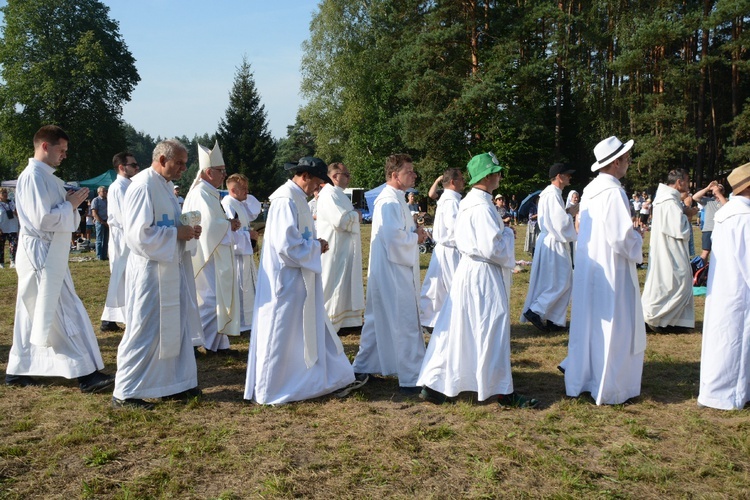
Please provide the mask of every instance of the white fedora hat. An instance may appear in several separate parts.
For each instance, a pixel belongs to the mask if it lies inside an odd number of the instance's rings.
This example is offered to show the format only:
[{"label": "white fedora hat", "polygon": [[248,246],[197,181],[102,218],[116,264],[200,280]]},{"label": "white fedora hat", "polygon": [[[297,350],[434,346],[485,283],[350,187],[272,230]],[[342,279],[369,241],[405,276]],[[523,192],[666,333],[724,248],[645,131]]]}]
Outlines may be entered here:
[{"label": "white fedora hat", "polygon": [[596,162],[592,164],[591,171],[595,172],[601,168],[609,164],[616,159],[628,152],[634,144],[634,140],[630,140],[626,143],[623,144],[616,136],[611,136],[597,144],[594,149],[594,153],[597,160]]}]

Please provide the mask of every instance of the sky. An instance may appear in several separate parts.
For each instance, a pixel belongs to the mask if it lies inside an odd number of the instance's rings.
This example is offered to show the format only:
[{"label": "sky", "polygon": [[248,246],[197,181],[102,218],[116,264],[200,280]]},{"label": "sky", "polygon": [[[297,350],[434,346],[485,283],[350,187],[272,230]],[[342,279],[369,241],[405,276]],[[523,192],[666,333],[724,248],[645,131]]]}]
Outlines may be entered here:
[{"label": "sky", "polygon": [[248,58],[259,95],[267,113],[269,130],[275,138],[285,137],[287,124],[293,126],[298,108],[304,103],[300,94],[302,42],[308,38],[312,13],[317,10],[318,0],[102,0],[110,9],[110,18],[118,22],[121,36],[136,60],[136,66],[141,79],[123,110],[123,119],[139,131],[164,138],[216,132],[220,120],[225,115],[234,78],[244,55]]},{"label": "sky", "polygon": [[207,2],[194,0],[104,0],[110,8],[110,17],[119,22],[121,35],[134,57],[141,80],[133,92],[131,101],[124,106],[123,118],[137,130],[156,136],[167,137],[214,133],[228,106],[229,96],[237,69],[245,54],[251,65],[257,90],[267,113],[270,133],[277,138],[286,137],[287,125],[294,124],[297,111],[303,101],[300,94],[302,43],[309,35],[309,25],[313,12],[317,10],[318,0],[216,0]]}]

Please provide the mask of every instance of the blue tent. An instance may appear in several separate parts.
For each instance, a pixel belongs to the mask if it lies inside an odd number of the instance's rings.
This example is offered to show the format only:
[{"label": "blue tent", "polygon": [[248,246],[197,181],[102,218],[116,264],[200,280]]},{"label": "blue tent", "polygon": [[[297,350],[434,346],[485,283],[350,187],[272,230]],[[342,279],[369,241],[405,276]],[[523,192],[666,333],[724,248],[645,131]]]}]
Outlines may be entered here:
[{"label": "blue tent", "polygon": [[383,189],[387,183],[383,183],[375,188],[364,193],[364,196],[367,203],[367,208],[371,214],[374,209],[374,202],[377,197]]},{"label": "blue tent", "polygon": [[374,202],[377,197],[383,189],[387,183],[383,183],[375,188],[364,193],[365,198],[367,206],[367,211],[363,211],[363,220],[367,222],[371,222],[374,208]]}]

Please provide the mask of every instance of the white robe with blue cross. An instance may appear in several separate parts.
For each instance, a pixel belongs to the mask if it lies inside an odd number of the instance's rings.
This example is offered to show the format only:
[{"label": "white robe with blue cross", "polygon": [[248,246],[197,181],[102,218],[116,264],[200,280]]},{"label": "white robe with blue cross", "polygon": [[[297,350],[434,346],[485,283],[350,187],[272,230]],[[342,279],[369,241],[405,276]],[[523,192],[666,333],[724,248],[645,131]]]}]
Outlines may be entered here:
[{"label": "white robe with blue cross", "polygon": [[130,249],[126,274],[125,320],[127,327],[118,348],[114,396],[119,399],[138,398],[157,398],[178,393],[197,386],[197,369],[193,347],[195,343],[202,342],[202,330],[198,309],[190,253],[185,250],[185,242],[177,239],[180,211],[173,184],[149,167],[135,176],[125,195],[123,226],[126,244]]}]

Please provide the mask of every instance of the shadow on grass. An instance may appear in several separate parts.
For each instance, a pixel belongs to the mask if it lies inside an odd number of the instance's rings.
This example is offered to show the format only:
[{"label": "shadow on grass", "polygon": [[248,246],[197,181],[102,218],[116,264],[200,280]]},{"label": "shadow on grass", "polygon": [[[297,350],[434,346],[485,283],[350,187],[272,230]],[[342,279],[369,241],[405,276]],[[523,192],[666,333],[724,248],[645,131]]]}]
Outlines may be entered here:
[{"label": "shadow on grass", "polygon": [[[569,399],[565,392],[564,376],[556,370],[556,366],[533,356],[518,356],[523,352],[543,346],[558,348],[561,356],[559,360],[552,358],[553,364],[563,359],[568,338],[568,332],[542,333],[530,325],[514,325],[512,335],[512,354],[511,359],[515,391],[541,400],[543,409]],[[700,363],[652,352],[644,364],[641,397],[634,401],[635,405],[645,400],[667,404],[680,404],[695,398],[698,391]],[[204,397],[207,401],[220,402],[243,402],[244,387],[248,341],[246,337],[232,339],[232,348],[239,350],[238,356],[228,358],[203,356],[198,358],[199,384],[206,392]],[[400,394],[397,378],[373,376],[367,385],[349,397],[362,401],[406,403],[411,404],[422,401],[415,395]],[[346,354],[352,361],[359,348],[359,337],[353,332],[342,337]],[[464,397],[473,402],[477,402],[476,393],[467,393]],[[335,399],[333,396],[323,396],[319,400]],[[107,343],[115,341],[115,335]]]},{"label": "shadow on grass", "polygon": [[543,339],[556,340],[559,336],[566,344],[568,337],[568,331],[548,332],[541,331],[529,323],[521,324],[514,323],[511,327],[511,339],[514,340],[529,338],[530,339]]},{"label": "shadow on grass", "polygon": [[[219,402],[244,403],[251,403],[244,399],[244,385],[242,390],[237,390],[226,388],[216,391],[206,392],[205,391],[201,401],[212,402]],[[209,387],[202,384],[199,385],[205,389],[209,389]]]},{"label": "shadow on grass", "polygon": [[[644,363],[640,397],[634,399],[631,403],[636,404],[647,401],[664,404],[682,404],[696,398],[698,393],[700,370],[700,363],[696,362],[674,361],[648,361]],[[564,375],[558,371],[554,372],[540,370],[514,372],[514,385],[517,391],[538,399],[542,402],[542,408],[547,407],[557,402],[572,399],[565,395],[565,386]],[[578,398],[584,401],[590,401],[590,395]]]},{"label": "shadow on grass", "polygon": [[657,402],[668,404],[679,404],[696,398],[698,394],[700,371],[700,363],[680,361],[662,360],[658,361],[648,361],[644,363],[641,391],[642,395],[648,397]]}]

